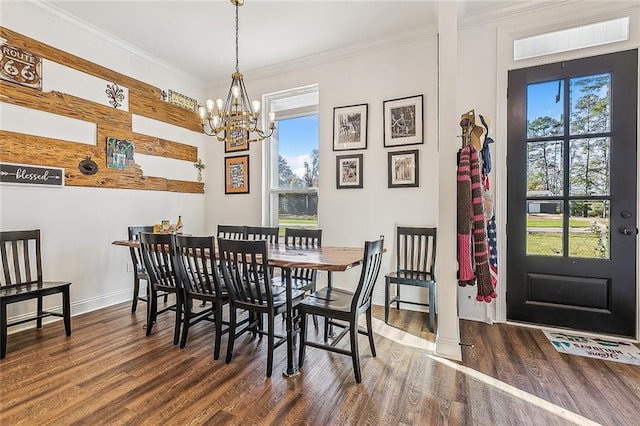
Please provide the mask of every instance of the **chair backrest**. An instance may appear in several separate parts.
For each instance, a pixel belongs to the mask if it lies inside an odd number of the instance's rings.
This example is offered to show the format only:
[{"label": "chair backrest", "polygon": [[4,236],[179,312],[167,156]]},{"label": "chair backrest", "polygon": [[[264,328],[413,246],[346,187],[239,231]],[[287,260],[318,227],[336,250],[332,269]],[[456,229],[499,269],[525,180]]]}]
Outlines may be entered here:
[{"label": "chair backrest", "polygon": [[35,230],[15,231],[6,231],[0,232],[0,256],[2,260],[3,273],[0,279],[0,287],[9,285],[18,284],[41,283],[42,279],[41,247],[40,234],[40,229]]},{"label": "chair backrest", "polygon": [[178,263],[176,266],[184,289],[189,293],[218,296],[222,294],[222,290],[217,266],[215,260],[215,242],[213,236],[201,237],[176,235],[176,252]]},{"label": "chair backrest", "polygon": [[233,239],[237,240],[242,239],[247,239],[247,227],[243,225],[217,225],[217,238]]},{"label": "chair backrest", "polygon": [[371,305],[372,294],[374,286],[379,275],[382,257],[384,250],[384,238],[383,236],[378,240],[365,242],[362,268],[360,278],[352,302],[351,310],[360,313],[367,310]]},{"label": "chair backrest", "polygon": [[218,247],[220,266],[225,284],[231,300],[236,307],[264,307],[272,305],[272,298],[271,281],[269,268],[263,268],[262,265],[268,263],[267,244],[265,240],[250,241],[246,240],[240,240],[218,239]]},{"label": "chair backrest", "polygon": [[140,244],[145,268],[152,284],[161,289],[180,288],[179,280],[176,277],[176,255],[175,234],[170,234],[140,233]]},{"label": "chair backrest", "polygon": [[435,280],[434,274],[436,250],[436,228],[410,227],[399,227],[397,229],[396,261],[396,271],[401,272],[411,271],[415,272],[419,272],[431,275],[431,279]]},{"label": "chair backrest", "polygon": [[270,244],[278,244],[279,236],[279,227],[259,227],[247,226],[247,230],[246,239],[251,240],[266,240]]},{"label": "chair backrest", "polygon": [[[142,258],[142,253],[140,248],[131,247],[130,251],[133,267],[135,272],[145,272],[144,264]],[[143,232],[152,233],[153,231],[153,226],[129,226],[128,229],[128,239],[131,241],[139,241],[139,234]]]},{"label": "chair backrest", "polygon": [[[307,249],[312,248],[320,248],[322,244],[322,230],[320,229],[315,230],[295,228],[285,228],[285,244],[289,247],[298,247]],[[304,279],[310,281],[314,280],[317,275],[317,270],[304,268],[293,268],[291,271],[292,278],[299,279]]]},{"label": "chair backrest", "polygon": [[322,229],[315,229],[285,228],[285,244],[289,246],[297,246],[306,248],[321,247],[322,243]]}]

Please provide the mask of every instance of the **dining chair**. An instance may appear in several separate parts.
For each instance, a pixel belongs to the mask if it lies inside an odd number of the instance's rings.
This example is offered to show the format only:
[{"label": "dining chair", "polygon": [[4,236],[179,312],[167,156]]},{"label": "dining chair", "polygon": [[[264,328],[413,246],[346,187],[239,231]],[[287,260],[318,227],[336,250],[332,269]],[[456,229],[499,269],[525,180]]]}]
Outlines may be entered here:
[{"label": "dining chair", "polygon": [[256,227],[252,226],[246,226],[246,239],[253,240],[266,240],[268,244],[278,244],[279,240],[279,227],[264,227],[260,226]]},{"label": "dining chair", "polygon": [[[367,335],[373,357],[376,357],[372,326],[371,300],[374,286],[379,274],[384,247],[384,238],[382,237],[378,240],[365,242],[363,263],[359,281],[355,291],[351,292],[337,288],[325,288],[313,293],[302,301],[298,306],[298,311],[301,316],[301,333],[299,355],[299,366],[303,367],[305,355],[305,347],[310,346],[333,352],[351,356],[356,382],[361,383],[361,373],[358,344],[358,333]],[[330,343],[323,343],[307,340],[307,318],[308,314],[321,316],[325,318],[325,322],[343,329]],[[344,349],[336,346],[347,333],[350,337],[350,350]],[[367,327],[366,331],[358,328],[358,317],[365,313]]]},{"label": "dining chair", "polygon": [[[149,278],[144,266],[141,250],[139,247],[135,248],[130,246],[130,253],[132,262],[134,285],[131,312],[135,314],[137,307],[138,301],[147,302],[147,297],[139,295],[140,287],[140,281],[143,280],[149,285]],[[128,229],[128,239],[131,241],[139,241],[139,233],[144,232],[153,233],[153,226],[130,226]],[[158,296],[164,297],[164,303],[168,303],[168,294],[164,292],[160,292]]]},{"label": "dining chair", "polygon": [[[396,309],[400,310],[400,303],[429,307],[429,317],[428,330],[433,333],[436,313],[436,281],[435,272],[437,227],[408,227],[398,226],[397,230],[396,249],[396,270],[385,275],[385,323],[388,324],[390,306],[395,303]],[[400,290],[402,285],[428,288],[429,304],[406,298],[401,298]],[[396,284],[396,296],[391,296],[391,284]]]},{"label": "dining chair", "polygon": [[[0,278],[0,359],[5,359],[7,351],[7,345],[8,327],[23,324],[27,322],[36,321],[36,329],[42,329],[42,318],[52,316],[63,317],[66,336],[71,336],[70,282],[59,281],[44,281],[43,278],[40,229],[22,231],[6,231],[0,232],[0,256],[2,260],[2,274]],[[27,316],[8,323],[7,308],[9,304],[36,299],[36,314]],[[44,310],[43,303],[43,297],[60,293],[62,301],[62,313]]]},{"label": "dining chair", "polygon": [[[275,348],[286,342],[286,336],[275,335],[275,316],[287,312],[286,299],[286,293],[280,287],[275,291],[271,284],[269,268],[260,268],[261,265],[268,263],[267,241],[263,240],[250,241],[246,240],[240,240],[218,239],[218,246],[220,266],[226,287],[230,298],[230,314],[229,337],[227,348],[226,363],[230,363],[232,359],[235,339],[247,331],[267,336],[268,340],[267,359],[267,377],[271,376],[273,368],[273,356]],[[245,310],[249,312],[249,321],[245,327],[237,331],[237,310]],[[292,294],[292,307],[298,306],[305,292],[293,289]],[[261,319],[264,314],[267,318],[267,331],[263,330],[261,326]]]},{"label": "dining chair", "polygon": [[[180,347],[184,348],[187,340],[189,328],[195,324],[203,320],[215,322],[214,359],[219,359],[221,336],[229,331],[228,327],[223,330],[223,320],[222,316],[223,306],[229,302],[228,294],[221,284],[218,269],[215,260],[215,246],[214,237],[176,236],[176,251],[178,264],[176,268],[184,290],[184,315]],[[211,302],[212,307],[193,314],[193,300],[199,300],[203,302]]]},{"label": "dining chair", "polygon": [[234,239],[238,240],[239,239],[247,239],[247,227],[243,225],[217,225],[217,238]]},{"label": "dining chair", "polygon": [[[313,249],[320,248],[322,244],[322,229],[316,229],[285,228],[285,235],[284,237],[285,247],[289,249]],[[317,274],[317,270],[308,268],[291,268],[291,283],[293,288],[307,292],[316,290]],[[284,274],[277,277],[272,277],[272,283],[276,285],[286,286]],[[314,324],[317,327],[317,317],[313,316]]]},{"label": "dining chair", "polygon": [[[150,280],[147,290],[147,313],[146,336],[151,335],[152,329],[155,324],[159,314],[169,311],[175,311],[174,335],[173,344],[178,344],[182,320],[183,293],[180,281],[177,276],[176,266],[176,246],[174,234],[155,234],[142,232],[140,236],[140,245],[144,264]],[[158,295],[161,291],[176,295],[176,303],[158,311],[157,301]]]}]

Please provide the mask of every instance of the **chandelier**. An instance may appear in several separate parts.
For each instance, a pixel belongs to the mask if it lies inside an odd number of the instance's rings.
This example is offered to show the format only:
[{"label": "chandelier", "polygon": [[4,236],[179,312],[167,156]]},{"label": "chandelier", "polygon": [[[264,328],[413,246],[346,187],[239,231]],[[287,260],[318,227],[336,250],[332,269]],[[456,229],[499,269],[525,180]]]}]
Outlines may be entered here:
[{"label": "chandelier", "polygon": [[258,142],[271,136],[275,128],[275,112],[269,112],[269,128],[265,131],[258,127],[260,119],[261,103],[257,100],[249,101],[242,75],[239,71],[238,62],[238,8],[244,4],[244,0],[230,0],[235,7],[235,71],[232,75],[232,82],[225,102],[220,98],[215,100],[207,99],[204,106],[199,106],[198,110],[203,131],[208,136],[216,137],[218,141],[225,141],[235,146],[250,142]]}]

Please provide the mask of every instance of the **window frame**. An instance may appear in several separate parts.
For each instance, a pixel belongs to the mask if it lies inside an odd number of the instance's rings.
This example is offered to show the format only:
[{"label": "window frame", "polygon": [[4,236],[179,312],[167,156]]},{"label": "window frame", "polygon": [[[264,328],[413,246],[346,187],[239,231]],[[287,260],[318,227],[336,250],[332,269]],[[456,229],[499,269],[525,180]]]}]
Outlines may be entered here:
[{"label": "window frame", "polygon": [[[272,183],[274,178],[273,174],[278,172],[278,170],[274,170],[272,158],[274,154],[279,155],[278,139],[279,127],[278,122],[282,120],[299,118],[316,115],[319,120],[319,101],[316,104],[275,111],[275,117],[276,127],[272,136],[266,140],[263,146],[263,171],[262,176],[263,180],[262,203],[262,222],[263,226],[279,226],[279,212],[277,204],[274,200],[281,194],[310,194],[314,193],[318,194],[318,187],[300,188],[283,188],[273,187]],[[266,111],[270,110],[272,102],[282,99],[293,97],[302,94],[306,94],[315,92],[319,94],[319,86],[315,84],[299,88],[286,90],[266,95],[263,96],[263,105]],[[320,219],[318,214],[317,227],[319,228]],[[319,149],[319,134],[318,136],[318,151]],[[267,115],[263,113],[263,118]]]}]

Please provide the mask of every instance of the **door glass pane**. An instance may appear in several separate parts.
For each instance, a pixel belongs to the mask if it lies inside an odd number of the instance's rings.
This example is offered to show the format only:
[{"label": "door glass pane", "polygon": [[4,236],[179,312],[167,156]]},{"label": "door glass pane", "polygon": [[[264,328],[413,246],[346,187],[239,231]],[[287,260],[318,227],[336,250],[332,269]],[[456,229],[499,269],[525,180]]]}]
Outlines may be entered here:
[{"label": "door glass pane", "polygon": [[563,145],[562,141],[551,141],[547,142],[528,142],[527,151],[528,160],[527,165],[527,197],[544,196],[561,196],[563,193]]},{"label": "door glass pane", "polygon": [[563,119],[564,97],[564,80],[556,80],[542,83],[531,84],[527,86],[527,138],[545,137],[552,136],[564,136]]},{"label": "door glass pane", "polygon": [[526,241],[527,255],[563,256],[563,224],[562,201],[538,200],[527,200],[527,237]]},{"label": "door glass pane", "polygon": [[569,191],[570,195],[609,195],[610,171],[610,163],[609,159],[610,149],[610,138],[605,137],[601,138],[595,138],[579,139],[570,141],[570,148],[569,152],[570,160],[570,179]]},{"label": "door glass pane", "polygon": [[570,79],[569,87],[570,107],[570,134],[574,135],[610,132],[610,102],[611,74],[606,73]]},{"label": "door glass pane", "polygon": [[592,200],[590,201],[570,201],[570,208],[569,231],[569,257],[596,258],[608,259],[610,254],[610,221],[609,200]]}]

